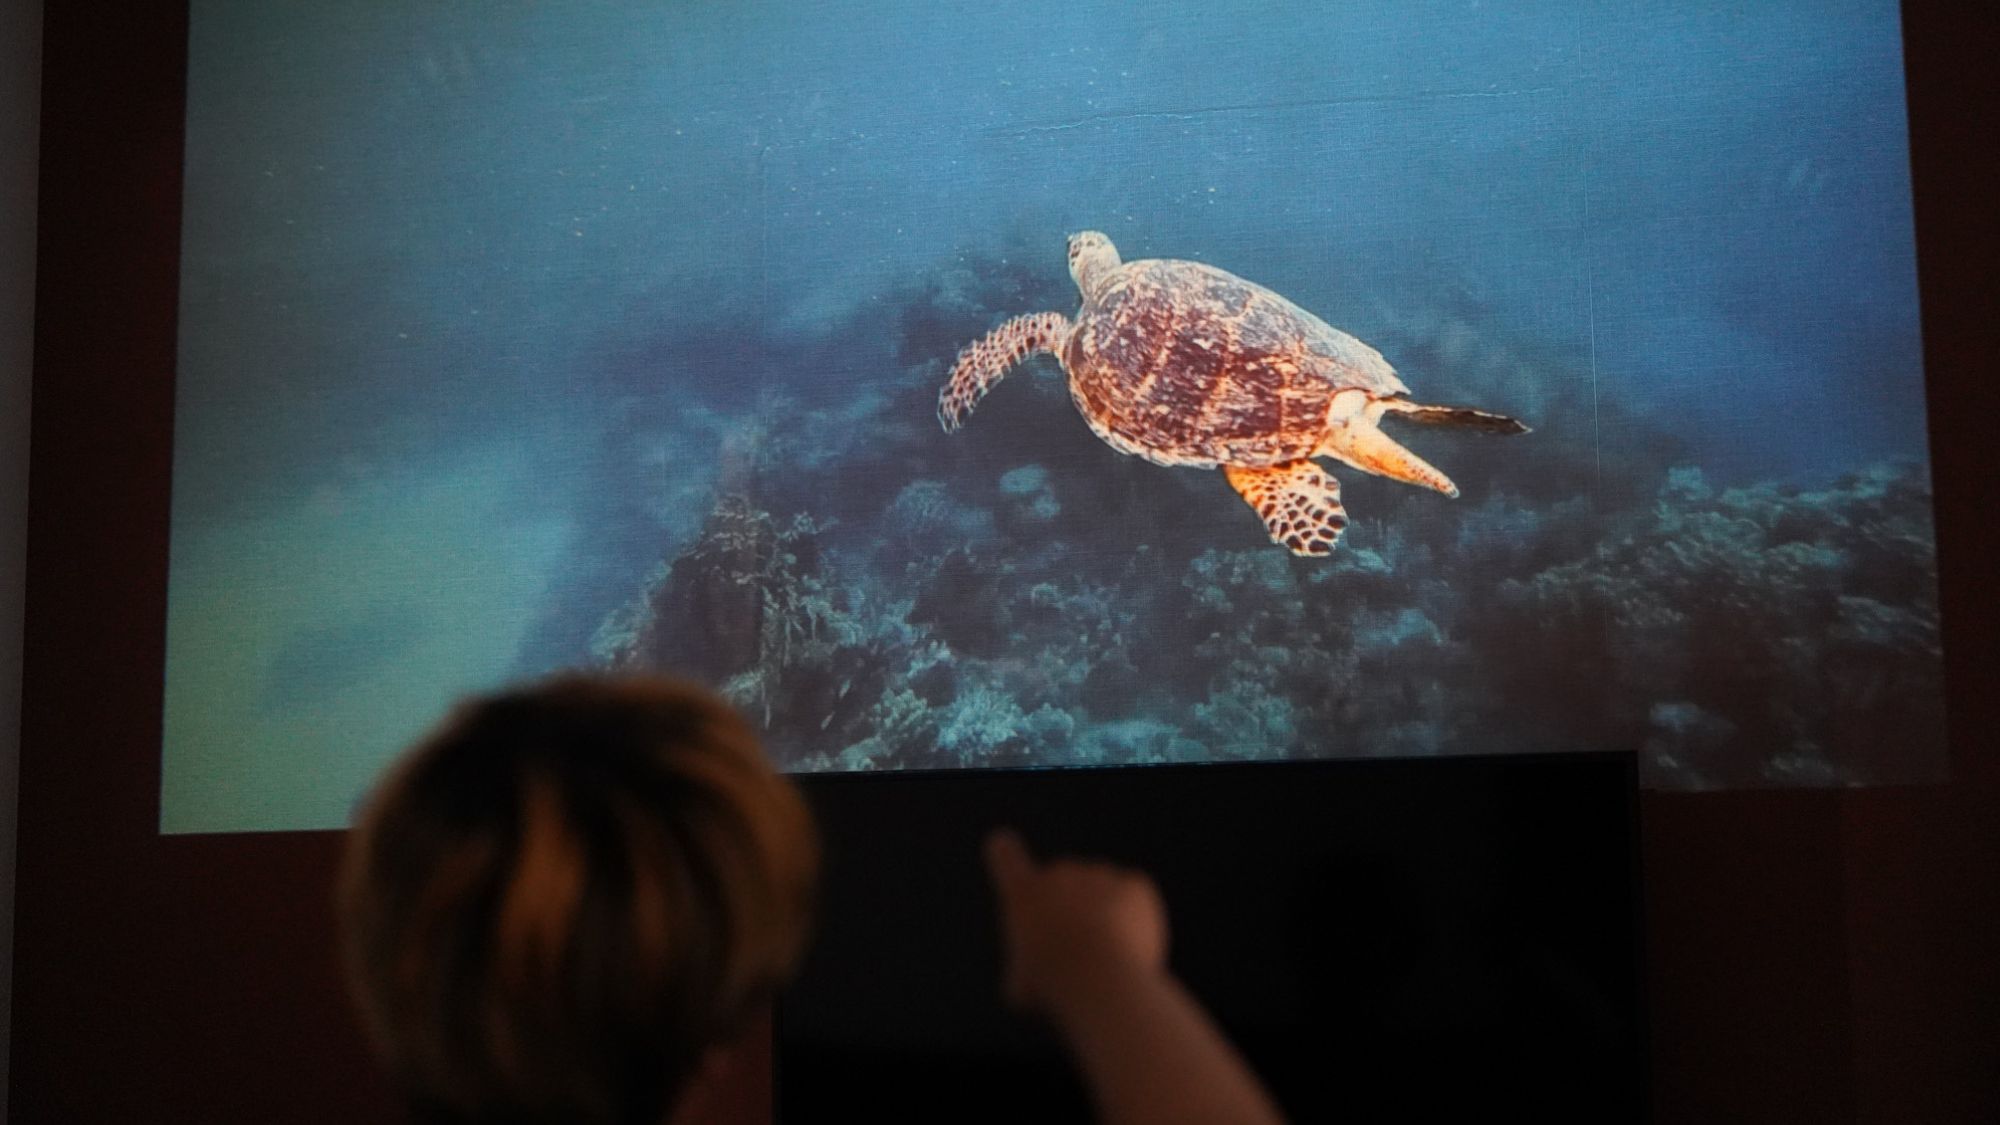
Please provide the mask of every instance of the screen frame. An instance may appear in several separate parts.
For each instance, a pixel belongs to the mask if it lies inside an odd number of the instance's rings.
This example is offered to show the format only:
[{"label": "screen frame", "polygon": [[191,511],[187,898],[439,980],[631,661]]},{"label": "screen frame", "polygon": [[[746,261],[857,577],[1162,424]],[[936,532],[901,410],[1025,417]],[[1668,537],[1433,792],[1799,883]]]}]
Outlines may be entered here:
[{"label": "screen frame", "polygon": [[[392,1102],[342,998],[328,894],[341,832],[162,837],[157,827],[187,19],[184,2],[119,7],[49,5],[45,20],[37,302],[23,693],[12,1089],[16,1120],[350,1120],[384,1113]],[[1662,1120],[1738,1117],[1969,1119],[1997,1107],[1978,1028],[2000,985],[1989,951],[2000,902],[2000,849],[1988,822],[2000,799],[2000,718],[1984,697],[1995,673],[1993,598],[1984,580],[1996,547],[1980,456],[2000,407],[1993,380],[1996,236],[1985,188],[1994,160],[1983,124],[1994,117],[1993,17],[1930,2],[1905,4],[1905,52],[1944,624],[1952,777],[1940,785],[1821,791],[1641,795],[1653,1111]],[[755,1122],[769,1117],[768,1064],[744,1071],[712,1119]]]}]

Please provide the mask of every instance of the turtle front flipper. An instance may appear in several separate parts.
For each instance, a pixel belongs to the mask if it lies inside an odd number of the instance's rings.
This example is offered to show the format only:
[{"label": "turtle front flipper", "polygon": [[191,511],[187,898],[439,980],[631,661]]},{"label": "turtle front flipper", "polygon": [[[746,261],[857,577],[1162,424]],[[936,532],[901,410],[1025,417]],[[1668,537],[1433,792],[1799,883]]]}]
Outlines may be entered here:
[{"label": "turtle front flipper", "polygon": [[1299,460],[1265,468],[1224,465],[1227,480],[1263,520],[1272,540],[1300,556],[1324,556],[1332,552],[1347,524],[1338,481],[1311,460]]},{"label": "turtle front flipper", "polygon": [[944,430],[949,433],[960,427],[975,405],[1015,364],[1038,352],[1057,353],[1073,328],[1070,318],[1058,312],[1044,312],[1014,317],[959,353],[949,380],[940,391],[937,414]]}]

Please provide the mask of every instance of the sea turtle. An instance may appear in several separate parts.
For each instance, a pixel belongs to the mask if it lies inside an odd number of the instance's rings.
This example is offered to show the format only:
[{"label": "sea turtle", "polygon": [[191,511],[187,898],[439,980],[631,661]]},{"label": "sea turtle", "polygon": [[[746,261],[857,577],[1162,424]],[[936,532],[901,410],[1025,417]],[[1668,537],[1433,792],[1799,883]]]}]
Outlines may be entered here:
[{"label": "sea turtle", "polygon": [[1229,482],[1261,517],[1273,541],[1300,555],[1329,555],[1347,523],[1336,480],[1311,459],[1321,456],[1456,497],[1459,490],[1446,476],[1383,433],[1378,424],[1385,415],[1506,434],[1528,432],[1516,419],[1469,408],[1417,404],[1381,353],[1263,287],[1206,264],[1180,260],[1122,261],[1107,235],[1088,230],[1068,238],[1068,262],[1084,303],[1074,320],[1058,312],[1038,312],[1011,319],[960,353],[938,401],[938,417],[947,433],[960,427],[978,401],[1016,364],[1038,351],[1054,354],[1066,371],[1072,399],[1093,432],[1116,450],[1162,465],[1223,469]]}]

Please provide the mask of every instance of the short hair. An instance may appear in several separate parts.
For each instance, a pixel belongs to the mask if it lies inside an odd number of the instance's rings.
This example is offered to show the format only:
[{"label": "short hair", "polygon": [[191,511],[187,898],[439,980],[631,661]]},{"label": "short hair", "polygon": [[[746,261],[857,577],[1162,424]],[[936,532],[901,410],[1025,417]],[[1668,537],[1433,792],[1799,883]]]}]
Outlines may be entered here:
[{"label": "short hair", "polygon": [[398,1086],[423,1119],[453,1122],[592,1122],[658,1125],[709,1048],[745,1030],[794,970],[808,932],[819,848],[799,791],[768,764],[748,723],[712,693],[669,679],[568,677],[466,703],[395,766],[366,801],[350,839],[337,897],[351,989]]}]

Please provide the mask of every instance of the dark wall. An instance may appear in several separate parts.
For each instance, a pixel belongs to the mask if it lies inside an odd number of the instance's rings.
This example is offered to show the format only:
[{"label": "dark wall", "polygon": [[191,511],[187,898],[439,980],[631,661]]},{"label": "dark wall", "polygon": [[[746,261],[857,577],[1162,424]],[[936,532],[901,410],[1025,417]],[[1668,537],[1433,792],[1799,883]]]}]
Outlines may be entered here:
[{"label": "dark wall", "polygon": [[[156,832],[185,12],[168,6],[55,5],[47,12],[32,487],[29,534],[13,1096],[19,1122],[382,1120],[389,1101],[343,1008],[330,944],[327,887],[340,840],[334,833],[162,838]],[[1848,792],[1648,795],[1643,806],[1654,1101],[1659,1121],[1967,1121],[2000,1119],[2000,831],[2000,770],[1995,769],[1993,561],[1984,462],[2000,409],[1993,387],[1996,237],[1990,212],[1994,16],[1942,15],[1943,4],[1911,4],[1908,48],[1954,756],[1948,785]],[[753,1072],[715,1119],[757,1121],[767,1112]]]},{"label": "dark wall", "polygon": [[[0,979],[0,1055],[6,1054],[11,1007],[11,974],[20,704],[32,339],[41,9],[40,0],[0,0]],[[0,1092],[5,1089],[5,1059],[0,1057]],[[4,1097],[0,1097],[0,1122],[6,1121]]]}]

